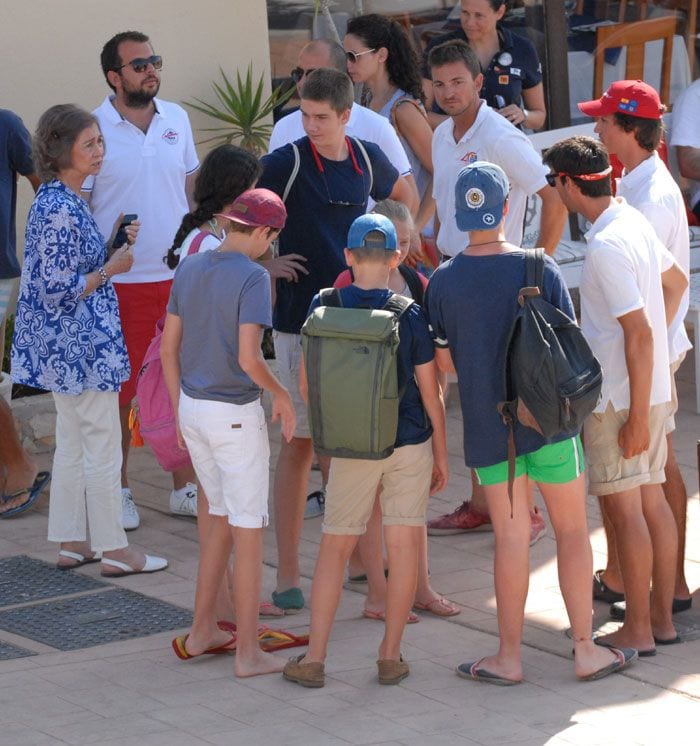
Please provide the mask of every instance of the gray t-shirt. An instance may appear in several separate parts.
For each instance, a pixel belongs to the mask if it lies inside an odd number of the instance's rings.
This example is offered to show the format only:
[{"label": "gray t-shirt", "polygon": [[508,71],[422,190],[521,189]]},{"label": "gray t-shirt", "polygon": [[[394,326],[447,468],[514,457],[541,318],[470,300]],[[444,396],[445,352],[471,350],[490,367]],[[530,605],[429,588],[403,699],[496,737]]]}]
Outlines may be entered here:
[{"label": "gray t-shirt", "polygon": [[261,390],[240,367],[238,361],[239,325],[248,323],[270,328],[272,320],[270,281],[268,272],[243,254],[236,252],[209,251],[191,256],[179,264],[174,280],[167,311],[181,318],[183,333],[180,354],[182,391],[189,397],[238,404],[250,403],[260,396]]}]

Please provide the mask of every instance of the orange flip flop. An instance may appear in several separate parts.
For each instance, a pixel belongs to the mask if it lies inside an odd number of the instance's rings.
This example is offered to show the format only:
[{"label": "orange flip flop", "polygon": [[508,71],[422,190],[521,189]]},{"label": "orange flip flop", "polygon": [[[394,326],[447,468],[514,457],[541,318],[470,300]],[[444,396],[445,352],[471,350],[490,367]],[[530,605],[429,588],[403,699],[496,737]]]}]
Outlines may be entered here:
[{"label": "orange flip flop", "polygon": [[[172,640],[172,647],[177,657],[182,660],[189,660],[193,658],[199,657],[199,655],[193,655],[188,653],[186,649],[186,641],[190,635],[179,636]],[[232,634],[230,639],[226,644],[211,647],[205,650],[201,655],[208,654],[212,655],[234,653],[236,648],[236,635]]]}]

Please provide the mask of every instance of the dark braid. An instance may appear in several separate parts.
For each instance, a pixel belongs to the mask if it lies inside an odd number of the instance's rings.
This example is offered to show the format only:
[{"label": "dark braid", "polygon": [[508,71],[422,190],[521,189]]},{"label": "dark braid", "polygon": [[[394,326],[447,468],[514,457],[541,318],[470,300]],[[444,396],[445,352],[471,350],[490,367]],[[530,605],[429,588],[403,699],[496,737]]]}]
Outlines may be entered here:
[{"label": "dark braid", "polygon": [[386,63],[389,80],[396,86],[419,101],[424,101],[419,60],[412,43],[401,25],[396,21],[378,14],[368,14],[351,19],[347,25],[347,33],[360,38],[369,48],[374,49],[386,48],[388,53]]},{"label": "dark braid", "polygon": [[234,145],[224,144],[213,149],[205,158],[196,179],[193,197],[197,205],[195,210],[185,215],[174,239],[173,243],[164,260],[170,269],[177,268],[180,257],[175,253],[190,232],[210,219],[244,192],[254,185],[261,172],[260,164],[253,154]]}]

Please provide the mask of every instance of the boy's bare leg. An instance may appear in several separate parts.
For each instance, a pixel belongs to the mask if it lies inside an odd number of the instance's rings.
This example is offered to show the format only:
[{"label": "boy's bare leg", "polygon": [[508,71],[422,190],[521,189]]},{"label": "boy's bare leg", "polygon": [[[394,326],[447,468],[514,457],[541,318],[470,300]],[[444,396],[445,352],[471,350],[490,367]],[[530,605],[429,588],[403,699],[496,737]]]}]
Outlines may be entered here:
[{"label": "boy's bare leg", "polygon": [[349,558],[358,540],[358,535],[347,535],[323,533],[313,579],[311,595],[311,618],[309,646],[303,662],[324,662],[327,654],[328,641],[339,603],[345,570]]},{"label": "boy's bare leg", "polygon": [[365,603],[365,609],[382,613],[386,607],[386,601],[387,585],[384,570],[382,531],[382,517],[379,496],[374,501],[372,513],[366,527],[366,531],[358,540],[356,550],[359,554],[365,574],[367,575],[368,591]]},{"label": "boy's bare leg", "polygon": [[592,605],[590,591],[590,580],[592,572],[592,553],[588,532],[586,509],[586,488],[585,477],[582,473],[575,481],[562,484],[538,484],[544,498],[556,537],[559,584],[566,607],[571,626],[575,652],[575,672],[578,677],[589,675],[607,666],[617,658],[610,650],[594,644],[592,638]]},{"label": "boy's bare leg", "polygon": [[283,437],[276,467],[273,490],[274,500],[275,529],[278,557],[277,580],[276,591],[282,592],[290,588],[299,586],[300,576],[298,551],[303,521],[307,488],[313,452],[311,439],[293,437],[289,443]]},{"label": "boy's bare leg", "polygon": [[263,528],[230,527],[235,549],[235,559],[233,576],[234,604],[236,609],[237,641],[234,669],[236,677],[248,677],[283,671],[285,660],[261,650],[258,641],[259,608],[262,572]]},{"label": "boy's bare leg", "polygon": [[424,532],[424,526],[412,526],[386,525],[384,529],[384,536],[387,549],[389,565],[389,576],[387,584],[385,633],[378,650],[378,659],[383,660],[399,660],[401,641],[407,618],[414,601],[416,590],[419,555],[421,544],[421,536]]},{"label": "boy's bare leg", "polygon": [[[38,472],[36,465],[31,457],[22,446],[16,431],[11,408],[4,398],[0,397],[0,459],[0,494],[9,494],[25,488],[30,488],[34,482]],[[28,498],[28,492],[1,505],[0,509],[4,511],[18,506],[26,502]]]},{"label": "boy's bare leg", "polygon": [[671,509],[677,527],[678,545],[674,598],[687,599],[691,596],[685,575],[684,563],[685,555],[687,508],[688,498],[686,488],[674,453],[672,433],[668,433],[667,438],[667,460],[665,468],[666,480],[662,487],[666,499]]},{"label": "boy's bare leg", "polygon": [[226,644],[231,638],[231,633],[219,629],[217,625],[216,606],[217,599],[225,573],[232,546],[231,530],[226,516],[209,515],[205,522],[209,528],[204,532],[200,532],[200,553],[195,596],[195,607],[192,627],[185,644],[186,651],[192,655],[199,655],[209,648]]},{"label": "boy's bare leg", "polygon": [[618,554],[615,530],[606,508],[606,503],[604,498],[599,498],[599,502],[600,508],[606,540],[607,550],[607,560],[605,569],[602,574],[602,578],[607,586],[612,590],[622,593],[624,589]]}]

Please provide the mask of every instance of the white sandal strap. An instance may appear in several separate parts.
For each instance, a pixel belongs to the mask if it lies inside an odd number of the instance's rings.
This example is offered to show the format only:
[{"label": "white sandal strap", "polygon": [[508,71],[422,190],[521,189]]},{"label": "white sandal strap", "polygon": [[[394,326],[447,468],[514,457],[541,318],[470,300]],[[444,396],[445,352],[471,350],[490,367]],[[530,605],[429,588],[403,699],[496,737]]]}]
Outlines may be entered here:
[{"label": "white sandal strap", "polygon": [[74,560],[77,562],[85,562],[85,556],[79,553],[70,551],[68,550],[62,549],[58,552],[59,556]]},{"label": "white sandal strap", "polygon": [[103,557],[101,561],[105,565],[116,568],[124,572],[134,572],[134,568],[125,563],[112,559]]}]

